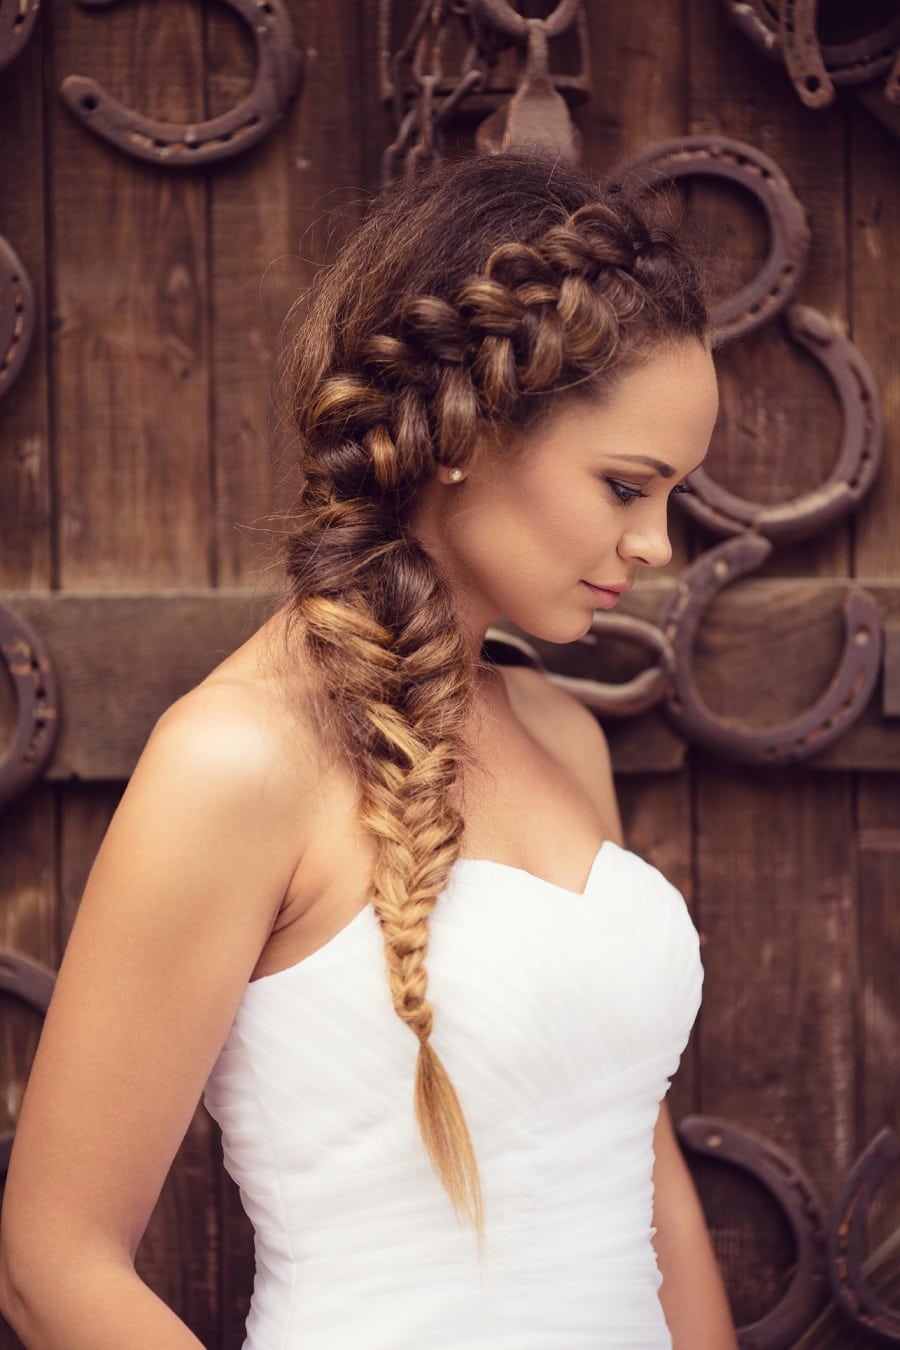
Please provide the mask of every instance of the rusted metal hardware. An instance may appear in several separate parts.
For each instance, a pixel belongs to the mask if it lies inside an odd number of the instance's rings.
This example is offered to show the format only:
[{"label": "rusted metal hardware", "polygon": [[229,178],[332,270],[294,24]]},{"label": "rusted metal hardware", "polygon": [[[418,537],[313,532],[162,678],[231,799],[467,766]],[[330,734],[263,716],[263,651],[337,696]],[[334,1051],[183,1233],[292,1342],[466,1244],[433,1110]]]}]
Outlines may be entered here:
[{"label": "rusted metal hardware", "polygon": [[828,1280],[825,1254],[826,1226],[824,1206],[810,1178],[789,1154],[755,1133],[713,1117],[689,1116],[678,1122],[675,1132],[686,1149],[723,1161],[753,1176],[776,1202],[789,1223],[795,1246],[796,1256],[790,1280],[784,1294],[763,1318],[738,1330],[740,1350],[788,1350],[828,1300]]},{"label": "rusted metal hardware", "polygon": [[506,664],[527,664],[547,675],[551,682],[577,697],[588,707],[608,717],[619,718],[635,716],[656,706],[670,688],[674,656],[672,645],[656,625],[629,615],[599,615],[594,618],[588,636],[581,641],[620,639],[642,646],[654,659],[656,663],[626,682],[615,684],[560,674],[546,669],[537,651],[524,636],[498,628],[488,629],[485,645],[488,655]]},{"label": "rusted metal hardware", "polygon": [[900,1344],[900,1311],[889,1306],[868,1285],[862,1269],[862,1254],[867,1214],[875,1194],[887,1174],[900,1159],[900,1140],[889,1128],[883,1128],[873,1139],[854,1164],[835,1207],[828,1236],[829,1277],[834,1298],[854,1322],[893,1344]]},{"label": "rusted metal hardware", "polygon": [[815,109],[829,106],[835,99],[834,86],[826,69],[816,29],[818,0],[781,0],[780,13],[780,36],[788,72],[801,99],[807,107]]},{"label": "rusted metal hardware", "polygon": [[[401,48],[388,60],[391,21],[390,6],[382,0],[379,10],[379,32],[384,64],[382,68],[382,93],[392,102],[397,129],[395,140],[387,147],[382,159],[382,177],[385,182],[391,181],[401,169],[409,176],[442,153],[442,134],[446,123],[472,92],[483,89],[487,79],[487,65],[496,58],[495,52],[485,52],[468,14],[451,0],[424,0]],[[447,81],[444,68],[444,51],[454,21],[464,27],[466,47],[459,74],[455,81]]]},{"label": "rusted metal hardware", "polygon": [[[785,61],[799,95],[806,105],[813,108],[828,106],[831,101],[828,91],[835,86],[858,86],[887,75],[896,64],[900,47],[900,16],[891,17],[860,38],[835,44],[819,43],[815,23],[817,8],[816,0],[782,0],[781,17],[769,0],[724,0],[725,8],[735,24],[764,55],[775,61]],[[786,41],[785,27],[790,30]],[[890,78],[885,93],[891,87]]]},{"label": "rusted metal hardware", "polygon": [[[42,963],[14,951],[0,949],[0,993],[17,998],[42,1014],[46,1013],[54,987],[55,977],[54,972]],[[4,1176],[7,1172],[14,1134],[13,1130],[0,1132],[0,1176]]]},{"label": "rusted metal hardware", "polygon": [[695,641],[703,613],[718,593],[727,585],[761,565],[772,553],[773,543],[754,531],[744,531],[707,551],[682,574],[658,621],[675,650],[674,689],[663,707],[668,720],[686,738],[739,762],[774,765],[802,761],[839,738],[859,716],[872,694],[879,674],[882,638],[880,616],[876,602],[867,591],[850,589],[844,603],[845,646],[837,669],[824,693],[810,708],[789,721],[770,728],[749,728],[711,710],[701,696],[693,671]]},{"label": "rusted metal hardware", "polygon": [[59,723],[55,676],[46,650],[35,632],[25,621],[0,604],[0,653],[7,666],[16,695],[18,718],[13,741],[0,761],[0,810],[24,791],[39,775],[51,757],[56,741]]},{"label": "rusted metal hardware", "polygon": [[6,394],[17,379],[25,363],[33,335],[35,322],[35,303],[32,285],[23,264],[6,239],[0,235],[0,399]]},{"label": "rusted metal hardware", "polygon": [[841,328],[810,307],[794,304],[786,314],[788,334],[826,369],[843,410],[843,438],[837,461],[828,479],[811,491],[785,503],[767,506],[744,499],[716,484],[707,472],[700,468],[690,476],[691,493],[683,495],[682,504],[691,515],[716,534],[726,535],[750,528],[776,542],[795,542],[815,535],[855,511],[877,476],[883,453],[883,421],[879,390],[869,365]]},{"label": "rusted metal hardware", "polygon": [[502,105],[481,123],[476,134],[476,146],[480,153],[501,152],[518,146],[537,145],[556,150],[566,159],[577,160],[580,154],[580,136],[572,121],[567,104],[553,84],[549,69],[548,45],[551,38],[558,36],[572,25],[581,8],[581,0],[561,0],[546,19],[527,19],[513,9],[507,0],[469,0],[470,9],[480,18],[483,24],[526,47],[527,53],[517,89],[509,103]]},{"label": "rusted metal hardware", "polygon": [[663,141],[615,169],[610,183],[636,191],[651,188],[670,179],[699,176],[725,179],[738,184],[756,199],[766,216],[770,238],[769,254],[758,274],[734,294],[715,304],[711,316],[714,340],[718,345],[753,331],[787,307],[798,286],[808,258],[811,237],[804,209],[779,165],[750,144],[727,137],[703,135]]},{"label": "rusted metal hardware", "polygon": [[[478,149],[488,153],[515,145],[548,144],[574,157],[579,141],[567,106],[588,96],[590,88],[588,33],[582,0],[562,0],[545,19],[527,19],[504,0],[423,0],[400,48],[390,56],[393,0],[379,0],[378,18],[382,95],[392,105],[398,134],[383,156],[383,179],[388,182],[400,172],[410,174],[443,153],[443,134],[449,119],[466,105],[472,112],[490,113],[477,132]],[[577,74],[550,73],[547,42],[575,26],[580,68]],[[500,54],[514,47],[525,52],[514,87],[498,75]],[[454,74],[445,70],[445,54],[461,36],[463,52]]]},{"label": "rusted metal hardware", "polygon": [[0,69],[5,68],[17,57],[27,43],[33,29],[38,13],[40,0],[0,0]]},{"label": "rusted metal hardware", "polygon": [[[95,80],[75,74],[64,78],[59,93],[74,116],[96,135],[136,158],[168,167],[194,167],[231,158],[254,146],[272,132],[299,90],[303,72],[303,57],[295,42],[291,19],[283,0],[223,0],[250,26],[256,47],[257,69],[252,91],[227,113],[204,121],[186,124],[155,120],[125,106]],[[80,0],[81,4],[92,9],[109,7],[116,0]]]}]

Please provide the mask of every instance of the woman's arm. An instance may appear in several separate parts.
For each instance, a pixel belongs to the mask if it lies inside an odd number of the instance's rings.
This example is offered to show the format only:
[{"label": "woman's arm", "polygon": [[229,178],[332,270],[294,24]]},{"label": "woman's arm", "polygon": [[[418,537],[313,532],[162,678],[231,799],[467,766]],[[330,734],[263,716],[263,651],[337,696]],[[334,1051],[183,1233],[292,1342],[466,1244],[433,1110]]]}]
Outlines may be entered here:
[{"label": "woman's arm", "polygon": [[654,1224],[656,1231],[653,1242],[663,1280],[660,1297],[666,1321],[673,1338],[673,1350],[737,1350],[737,1341],[728,1301],[698,1196],[674,1132],[667,1103],[662,1102],[654,1135]]},{"label": "woman's arm", "polygon": [[283,782],[286,748],[242,686],[211,684],[193,691],[161,717],[128,784],[92,868],[46,1020],[17,1128],[3,1211],[0,1282],[3,1313],[31,1350],[197,1350],[198,1340],[139,1279],[132,1264],[136,1248],[284,895],[296,862],[296,831],[304,806]]}]

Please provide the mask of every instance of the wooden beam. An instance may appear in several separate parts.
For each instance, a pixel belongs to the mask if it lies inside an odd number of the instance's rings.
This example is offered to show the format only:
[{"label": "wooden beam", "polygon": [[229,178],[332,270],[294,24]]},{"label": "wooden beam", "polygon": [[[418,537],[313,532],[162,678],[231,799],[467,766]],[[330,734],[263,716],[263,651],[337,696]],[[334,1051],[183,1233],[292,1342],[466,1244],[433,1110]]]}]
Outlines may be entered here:
[{"label": "wooden beam", "polygon": [[[244,590],[203,590],[182,592],[0,592],[0,602],[31,624],[46,645],[57,675],[61,702],[61,736],[48,779],[117,780],[127,779],[156,719],[169,704],[193,687],[261,625],[274,609],[273,597]],[[841,646],[840,606],[847,582],[826,579],[746,581],[716,599],[704,620],[697,652],[698,679],[711,707],[759,726],[789,717],[814,699],[827,682]],[[626,722],[606,722],[618,772],[673,772],[684,764],[686,746],[657,711]],[[879,694],[846,737],[807,763],[813,768],[895,770],[900,766],[900,719],[883,719]],[[628,678],[644,660],[618,641],[602,642],[591,644],[533,644],[549,669],[606,680]],[[621,608],[652,620],[673,583],[664,579],[639,585]],[[862,582],[877,599],[885,624],[900,621],[900,583]],[[0,745],[9,741],[14,710],[11,697],[0,703]]]}]

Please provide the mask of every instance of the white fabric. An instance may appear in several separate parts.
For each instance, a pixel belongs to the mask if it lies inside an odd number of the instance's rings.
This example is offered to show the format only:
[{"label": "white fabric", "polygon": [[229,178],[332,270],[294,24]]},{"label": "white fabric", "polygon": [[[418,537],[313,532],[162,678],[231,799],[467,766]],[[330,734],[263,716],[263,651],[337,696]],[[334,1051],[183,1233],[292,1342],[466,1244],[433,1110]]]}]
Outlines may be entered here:
[{"label": "white fabric", "polygon": [[661,1280],[652,1247],[652,1128],[699,1007],[702,975],[697,934],[680,893],[651,865],[609,841],[598,852],[583,894],[574,893],[513,867],[485,860],[460,859],[430,919],[429,990],[435,1013],[434,1043],[460,1096],[474,1143],[485,1199],[487,1249],[479,1261],[471,1231],[458,1224],[423,1150],[412,1106],[417,1040],[392,1011],[379,925],[370,906],[302,963],[250,983],[206,1089],[206,1106],[222,1127],[225,1158],[256,1231],[257,1270],[244,1350],[665,1350],[672,1345],[657,1295]]}]

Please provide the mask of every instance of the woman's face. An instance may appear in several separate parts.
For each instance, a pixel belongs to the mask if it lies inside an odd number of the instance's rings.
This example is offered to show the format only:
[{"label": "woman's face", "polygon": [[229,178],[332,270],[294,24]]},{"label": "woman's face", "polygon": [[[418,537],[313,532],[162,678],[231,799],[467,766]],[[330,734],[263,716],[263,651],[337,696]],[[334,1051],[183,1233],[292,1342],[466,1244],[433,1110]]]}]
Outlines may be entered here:
[{"label": "woman's face", "polygon": [[586,634],[596,608],[612,608],[617,596],[604,588],[628,589],[640,566],[661,567],[671,559],[667,522],[669,496],[705,457],[717,414],[717,386],[711,355],[699,341],[689,340],[660,350],[622,377],[601,403],[573,400],[520,439],[510,457],[484,444],[472,459],[461,482],[450,483],[445,469],[423,489],[412,517],[413,528],[439,562],[477,643],[495,618],[503,614],[527,633],[550,642],[566,643]]}]

